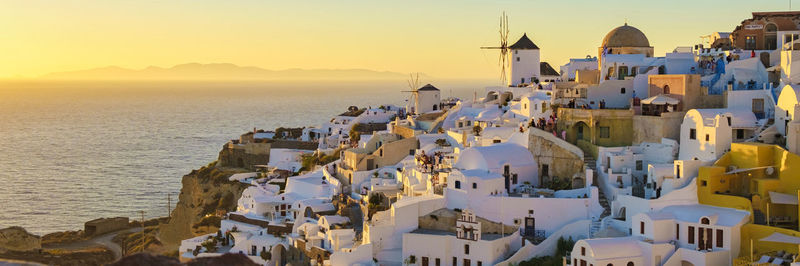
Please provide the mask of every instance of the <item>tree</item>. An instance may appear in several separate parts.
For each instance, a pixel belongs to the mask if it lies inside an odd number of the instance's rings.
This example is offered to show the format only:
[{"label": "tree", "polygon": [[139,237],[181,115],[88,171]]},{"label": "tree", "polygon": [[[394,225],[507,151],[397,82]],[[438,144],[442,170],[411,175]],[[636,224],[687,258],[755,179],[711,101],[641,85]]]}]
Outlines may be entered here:
[{"label": "tree", "polygon": [[267,251],[266,248],[267,247],[262,247],[262,252],[261,250],[260,256],[263,260],[267,261],[271,260],[271,252]]},{"label": "tree", "polygon": [[479,136],[480,136],[480,134],[482,130],[481,126],[475,125],[472,130],[474,134],[474,135]]}]

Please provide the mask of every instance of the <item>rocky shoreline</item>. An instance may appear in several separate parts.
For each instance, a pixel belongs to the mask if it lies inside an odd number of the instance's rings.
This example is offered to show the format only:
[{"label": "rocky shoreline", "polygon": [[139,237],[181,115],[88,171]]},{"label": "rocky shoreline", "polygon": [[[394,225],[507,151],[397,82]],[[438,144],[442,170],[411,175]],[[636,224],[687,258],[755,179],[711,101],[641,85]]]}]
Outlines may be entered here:
[{"label": "rocky shoreline", "polygon": [[[213,219],[220,214],[235,210],[238,199],[247,185],[239,182],[227,180],[232,174],[245,172],[245,169],[219,166],[216,161],[193,171],[181,178],[182,186],[178,201],[170,217],[155,218],[145,221],[143,235],[140,221],[131,221],[126,228],[105,234],[113,243],[90,244],[96,236],[87,236],[83,230],[55,232],[40,236],[29,233],[22,227],[12,227],[0,230],[0,262],[10,260],[42,263],[50,265],[103,265],[114,262],[116,258],[115,253],[120,252],[123,257],[144,251],[150,254],[178,258],[177,250],[181,240],[219,230],[219,219]],[[118,247],[116,252],[111,250]]]}]

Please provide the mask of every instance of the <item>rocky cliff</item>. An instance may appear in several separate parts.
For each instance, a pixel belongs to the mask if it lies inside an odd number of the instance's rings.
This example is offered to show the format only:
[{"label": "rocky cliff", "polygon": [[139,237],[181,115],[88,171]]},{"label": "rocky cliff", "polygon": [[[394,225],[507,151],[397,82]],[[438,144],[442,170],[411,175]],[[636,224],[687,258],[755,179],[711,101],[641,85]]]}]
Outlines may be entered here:
[{"label": "rocky cliff", "polygon": [[209,224],[207,216],[236,210],[237,201],[245,188],[249,185],[234,181],[227,181],[232,174],[244,172],[246,169],[217,167],[215,162],[185,175],[182,179],[182,187],[176,207],[172,212],[169,223],[159,226],[159,237],[166,247],[177,249],[181,240],[217,230],[218,222]]},{"label": "rocky cliff", "polygon": [[0,252],[5,250],[16,251],[27,251],[41,248],[41,239],[39,236],[28,233],[24,228],[20,227],[10,227],[8,228],[0,229]]}]

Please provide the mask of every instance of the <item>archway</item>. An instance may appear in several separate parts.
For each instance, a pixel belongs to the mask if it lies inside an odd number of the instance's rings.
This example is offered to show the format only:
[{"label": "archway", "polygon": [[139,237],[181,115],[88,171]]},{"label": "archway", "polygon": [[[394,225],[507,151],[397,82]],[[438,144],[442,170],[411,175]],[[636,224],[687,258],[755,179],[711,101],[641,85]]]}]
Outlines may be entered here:
[{"label": "archway", "polygon": [[579,121],[572,127],[571,131],[573,131],[571,135],[575,136],[575,141],[582,140],[591,142],[591,130],[589,126],[584,122],[583,121]]},{"label": "archway", "polygon": [[271,262],[274,262],[270,265],[282,266],[286,265],[287,257],[286,247],[283,246],[283,244],[277,244],[271,248],[271,256],[272,254]]}]

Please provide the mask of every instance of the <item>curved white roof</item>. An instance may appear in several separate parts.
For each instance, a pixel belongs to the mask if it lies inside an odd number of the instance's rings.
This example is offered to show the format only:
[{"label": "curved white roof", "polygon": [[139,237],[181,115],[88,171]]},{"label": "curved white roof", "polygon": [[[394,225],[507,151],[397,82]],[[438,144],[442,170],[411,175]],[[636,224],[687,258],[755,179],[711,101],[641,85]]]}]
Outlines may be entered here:
[{"label": "curved white roof", "polygon": [[632,237],[621,237],[619,238],[601,238],[580,240],[586,243],[590,252],[591,256],[597,260],[604,260],[618,258],[640,257],[643,253],[641,248],[638,243],[638,240]]},{"label": "curved white roof", "polygon": [[480,112],[476,117],[476,120],[481,121],[492,121],[500,117],[503,113],[502,109],[489,107],[485,110]]},{"label": "curved white roof", "polygon": [[536,161],[530,151],[524,147],[513,143],[501,143],[483,147],[477,147],[466,149],[461,153],[455,166],[455,168],[468,170],[473,169],[495,169],[500,168],[507,164],[517,167],[521,166],[536,165]]},{"label": "curved white roof", "polygon": [[727,109],[692,109],[687,112],[686,116],[695,115],[699,115],[701,119],[706,126],[714,126],[706,123],[706,119],[707,120],[713,121],[717,115],[730,114],[732,117],[731,123],[731,127],[736,128],[744,128],[757,127],[757,119],[753,113],[748,109],[737,109],[729,108]]},{"label": "curved white roof", "polygon": [[502,139],[506,139],[510,137],[514,132],[518,131],[518,129],[510,127],[486,127],[488,128],[484,128],[481,132],[481,137],[486,138],[492,139],[490,138],[498,137]]},{"label": "curved white roof", "polygon": [[663,208],[660,212],[667,212],[673,214],[677,220],[688,222],[699,223],[701,218],[705,217],[709,218],[712,225],[717,225],[730,227],[742,223],[747,223],[750,212],[734,209],[698,204],[691,205],[674,205]]}]

